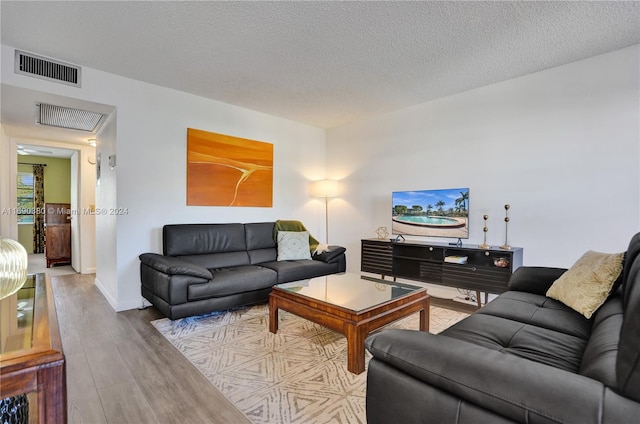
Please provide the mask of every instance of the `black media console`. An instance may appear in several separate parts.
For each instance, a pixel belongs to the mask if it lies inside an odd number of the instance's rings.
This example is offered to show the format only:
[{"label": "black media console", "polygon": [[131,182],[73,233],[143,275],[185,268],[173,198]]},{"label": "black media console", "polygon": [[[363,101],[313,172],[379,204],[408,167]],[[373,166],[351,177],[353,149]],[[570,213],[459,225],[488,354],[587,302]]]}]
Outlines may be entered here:
[{"label": "black media console", "polygon": [[523,249],[515,246],[506,251],[497,247],[483,249],[475,245],[454,246],[444,243],[409,241],[397,242],[386,239],[362,239],[361,244],[361,271],[396,277],[488,293],[498,294],[508,290],[507,284],[513,271],[522,265]]}]

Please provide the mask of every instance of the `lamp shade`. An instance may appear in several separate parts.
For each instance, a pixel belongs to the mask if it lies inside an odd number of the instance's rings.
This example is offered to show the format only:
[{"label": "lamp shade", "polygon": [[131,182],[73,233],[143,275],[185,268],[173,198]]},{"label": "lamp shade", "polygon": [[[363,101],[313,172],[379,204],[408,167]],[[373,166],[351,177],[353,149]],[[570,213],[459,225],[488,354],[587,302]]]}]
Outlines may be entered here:
[{"label": "lamp shade", "polygon": [[0,299],[5,298],[17,292],[24,284],[26,280],[28,259],[27,253],[24,247],[16,241],[8,238],[0,238]]},{"label": "lamp shade", "polygon": [[312,182],[311,187],[311,196],[314,197],[329,198],[338,196],[338,182],[335,180],[320,180]]}]

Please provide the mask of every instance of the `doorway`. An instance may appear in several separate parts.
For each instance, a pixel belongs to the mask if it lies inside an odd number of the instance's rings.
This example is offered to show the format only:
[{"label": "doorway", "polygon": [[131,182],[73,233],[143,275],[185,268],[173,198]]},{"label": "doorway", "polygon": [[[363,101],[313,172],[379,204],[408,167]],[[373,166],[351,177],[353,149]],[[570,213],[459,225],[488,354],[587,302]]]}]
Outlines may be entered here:
[{"label": "doorway", "polygon": [[[85,147],[79,150],[78,145],[53,142],[29,140],[29,144],[18,141],[16,145],[18,168],[18,174],[25,174],[35,163],[44,165],[45,182],[44,187],[44,201],[49,204],[53,203],[69,205],[71,236],[70,240],[71,252],[71,260],[69,264],[52,265],[48,268],[43,254],[34,250],[33,224],[22,222],[18,217],[18,240],[27,250],[29,254],[29,271],[36,270],[40,272],[44,271],[57,275],[76,272],[83,273],[95,273],[95,226],[94,217],[89,214],[87,208],[82,208],[82,186],[91,185],[95,186],[95,171],[83,172],[82,166],[93,167],[92,163]],[[91,244],[90,248],[83,248],[83,239]],[[83,156],[87,157],[85,166],[80,160]],[[91,195],[95,197],[95,191],[91,189]],[[92,197],[89,201],[94,205],[95,201]]]}]

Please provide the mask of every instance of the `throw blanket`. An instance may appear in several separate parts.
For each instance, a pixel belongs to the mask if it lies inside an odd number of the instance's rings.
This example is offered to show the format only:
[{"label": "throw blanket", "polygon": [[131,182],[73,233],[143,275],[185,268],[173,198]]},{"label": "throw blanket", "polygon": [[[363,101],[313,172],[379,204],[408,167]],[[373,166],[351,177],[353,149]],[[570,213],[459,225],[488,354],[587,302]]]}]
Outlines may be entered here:
[{"label": "throw blanket", "polygon": [[[280,231],[308,231],[305,227],[300,221],[292,220],[276,220],[274,228],[274,239],[277,240],[277,232]],[[323,248],[323,251],[328,251],[328,247],[325,245],[321,245],[319,241],[309,234],[309,238],[310,250],[311,254],[320,253],[319,248]]]}]

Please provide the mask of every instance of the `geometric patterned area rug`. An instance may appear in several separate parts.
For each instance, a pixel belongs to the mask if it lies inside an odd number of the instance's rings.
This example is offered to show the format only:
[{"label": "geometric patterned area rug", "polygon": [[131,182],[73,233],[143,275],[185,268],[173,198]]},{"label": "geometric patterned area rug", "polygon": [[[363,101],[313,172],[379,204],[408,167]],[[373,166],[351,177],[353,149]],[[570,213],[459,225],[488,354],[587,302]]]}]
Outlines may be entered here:
[{"label": "geometric patterned area rug", "polygon": [[[347,349],[346,338],[340,334],[284,311],[279,310],[279,328],[277,334],[270,333],[268,327],[268,304],[263,304],[172,321],[166,318],[152,321],[153,325],[220,391],[255,424],[300,423],[335,423],[339,424],[366,423],[365,405],[366,371],[355,376],[347,370]],[[442,331],[467,316],[467,314],[437,307],[430,307],[430,333]],[[382,328],[404,328],[417,330],[419,313],[414,314]],[[367,365],[371,356],[367,351],[364,358]]]}]

